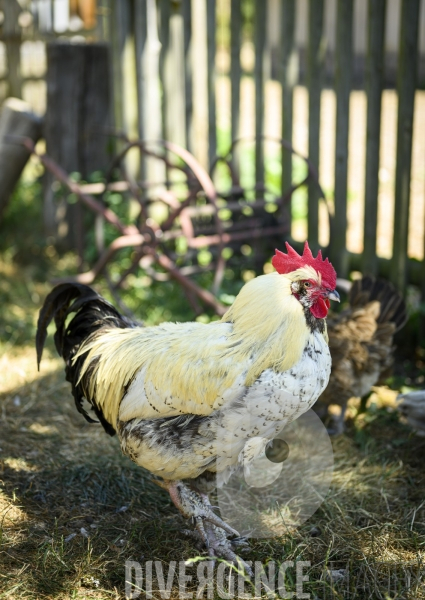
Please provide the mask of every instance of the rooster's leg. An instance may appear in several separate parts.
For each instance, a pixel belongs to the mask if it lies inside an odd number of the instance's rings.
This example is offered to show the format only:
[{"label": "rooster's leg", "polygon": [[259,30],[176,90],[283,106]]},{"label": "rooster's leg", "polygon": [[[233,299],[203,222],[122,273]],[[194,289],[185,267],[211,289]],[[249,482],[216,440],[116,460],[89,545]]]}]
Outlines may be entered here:
[{"label": "rooster's leg", "polygon": [[204,521],[223,529],[230,535],[239,536],[238,532],[231,527],[213,512],[210,504],[205,502],[201,496],[196,492],[188,487],[180,481],[163,481],[163,487],[168,490],[172,501],[185,518],[194,518],[197,530],[207,545],[208,542],[204,527]]},{"label": "rooster's leg", "polygon": [[[205,545],[211,558],[220,557],[233,563],[241,563],[248,574],[252,574],[250,568],[243,560],[238,557],[234,551],[237,546],[247,546],[246,542],[241,538],[236,530],[231,527],[213,512],[212,507],[206,494],[200,494],[192,490],[180,481],[164,481],[159,485],[168,491],[173,502],[184,517],[194,519],[196,527],[196,531],[186,531],[184,532]],[[238,538],[230,541],[226,535],[232,535]]]}]

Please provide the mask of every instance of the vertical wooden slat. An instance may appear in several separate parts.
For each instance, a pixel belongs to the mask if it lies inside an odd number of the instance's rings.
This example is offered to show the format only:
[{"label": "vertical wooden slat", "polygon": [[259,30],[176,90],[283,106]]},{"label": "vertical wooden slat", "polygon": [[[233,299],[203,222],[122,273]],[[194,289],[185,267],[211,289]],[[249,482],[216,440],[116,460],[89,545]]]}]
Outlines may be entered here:
[{"label": "vertical wooden slat", "polygon": [[215,85],[215,69],[216,47],[216,0],[207,0],[207,75],[208,97],[208,152],[209,164],[210,166],[217,152],[216,114]]},{"label": "vertical wooden slat", "polygon": [[406,283],[406,277],[410,191],[410,184],[414,103],[417,74],[418,31],[420,0],[403,0],[402,4],[397,82],[398,100],[398,114],[397,137],[395,195],[393,251],[392,266],[392,281],[400,290],[404,290]]},{"label": "vertical wooden slat", "polygon": [[114,108],[115,128],[119,131],[124,131],[125,125],[125,120],[124,115],[125,111],[124,102],[125,97],[123,68],[125,47],[129,32],[130,23],[129,16],[129,7],[128,0],[112,0],[112,17],[114,24],[111,28],[112,62],[114,89]]},{"label": "vertical wooden slat", "polygon": [[53,0],[39,0],[37,7],[37,24],[41,33],[51,33],[53,26]]},{"label": "vertical wooden slat", "polygon": [[[158,35],[158,16],[155,0],[146,0],[147,33],[146,46],[143,58],[143,67],[145,75],[146,84],[145,89],[145,112],[146,118],[144,122],[145,138],[150,141],[156,141],[160,139],[162,135],[161,107],[161,92],[159,82],[159,59],[161,46]],[[146,161],[146,176],[149,181],[153,181],[162,182],[164,178],[164,165],[159,161],[149,157]]]},{"label": "vertical wooden slat", "polygon": [[349,109],[352,63],[353,0],[338,0],[337,9],[336,69],[335,86],[337,98],[336,133],[335,164],[335,182],[334,203],[335,211],[331,226],[331,253],[333,262],[339,276],[346,277],[348,273],[348,257],[346,248],[347,212],[347,190],[348,156]]},{"label": "vertical wooden slat", "polygon": [[193,136],[194,154],[204,167],[208,168],[208,112],[207,49],[206,45],[207,31],[207,8],[206,6],[207,0],[192,0],[192,55],[193,77],[193,96],[195,100],[193,107]]},{"label": "vertical wooden slat", "polygon": [[108,44],[103,42],[86,44],[82,46],[85,55],[84,66],[84,74],[79,76],[83,78],[82,86],[84,91],[80,100],[80,116],[74,125],[80,129],[79,140],[79,148],[81,164],[80,171],[84,177],[98,170],[105,172],[109,166],[112,157],[110,146],[110,135],[112,111],[112,90],[110,68],[110,50]]},{"label": "vertical wooden slat", "polygon": [[[282,44],[281,53],[280,76],[282,91],[282,138],[292,143],[293,111],[293,92],[298,76],[298,67],[297,52],[295,44],[295,0],[282,0],[281,5],[281,36]],[[281,188],[283,194],[289,190],[292,184],[292,154],[284,149],[282,149],[282,173]],[[289,220],[288,224],[290,228],[290,210],[285,217]]]},{"label": "vertical wooden slat", "polygon": [[[255,69],[254,73],[255,85],[255,170],[256,183],[260,185],[264,183],[264,146],[263,139],[264,123],[263,119],[264,109],[264,55],[266,36],[267,0],[255,0],[254,44],[255,48]],[[258,196],[262,198],[263,194],[260,190]]]},{"label": "vertical wooden slat", "polygon": [[185,123],[185,83],[183,63],[184,59],[184,25],[181,10],[181,4],[172,3],[168,0],[163,0],[159,3],[160,13],[160,40],[162,45],[160,57],[160,77],[162,85],[162,104],[163,138],[174,142],[180,145],[185,145],[186,134]]},{"label": "vertical wooden slat", "polygon": [[[322,40],[323,30],[324,0],[310,0],[309,4],[308,47],[308,71],[307,75],[309,95],[309,124],[308,157],[317,170],[319,176],[320,130],[321,96],[324,59],[325,54]],[[319,195],[318,186],[314,181],[310,181],[308,187],[308,239],[311,250],[318,250],[319,244]]]},{"label": "vertical wooden slat", "polygon": [[[56,33],[63,33],[69,29],[70,9],[70,5],[69,0],[55,0],[53,7],[53,28]],[[93,6],[89,4],[88,7],[90,15],[83,13],[81,17],[86,28],[86,21],[83,16],[89,17],[90,22],[90,16],[92,20],[94,16]],[[92,27],[94,26],[92,23]]]},{"label": "vertical wooden slat", "polygon": [[20,4],[15,0],[7,0],[3,5],[4,18],[3,31],[3,36],[6,48],[8,75],[7,74],[8,86],[8,95],[13,97],[22,98],[22,83],[20,59],[21,33],[21,29],[18,23],[18,18],[22,10]]},{"label": "vertical wooden slat", "polygon": [[185,104],[185,83],[184,60],[184,25],[183,16],[181,10],[181,3],[172,5],[173,8],[170,20],[170,41],[171,59],[169,64],[170,68],[170,72],[169,76],[171,85],[171,92],[173,101],[168,103],[168,109],[167,118],[169,122],[168,128],[171,134],[169,139],[184,147],[186,143]]},{"label": "vertical wooden slat", "polygon": [[162,113],[162,124],[163,130],[162,135],[163,139],[170,139],[167,115],[169,102],[173,103],[173,99],[170,95],[170,89],[171,85],[170,78],[170,63],[172,59],[171,55],[170,34],[170,27],[171,5],[170,0],[161,0],[158,4],[160,20],[160,39],[161,47],[159,65],[159,73],[162,86],[162,101],[161,105]]},{"label": "vertical wooden slat", "polygon": [[[135,42],[136,64],[137,92],[138,114],[138,136],[142,141],[145,137],[145,103],[146,85],[144,69],[144,55],[146,47],[147,33],[147,27],[146,0],[135,0],[134,9],[134,26]],[[140,176],[142,180],[145,178],[145,158],[141,155],[140,168]]]},{"label": "vertical wooden slat", "polygon": [[[421,265],[421,278],[422,282],[421,289],[421,300],[425,305],[425,236],[424,234],[423,243],[423,259]],[[419,341],[422,345],[425,341],[425,314],[422,313],[421,315],[420,322]],[[424,223],[424,231],[425,229],[425,221]]]},{"label": "vertical wooden slat", "polygon": [[[110,162],[110,154],[108,146],[108,133],[110,129],[110,116],[109,49],[105,43],[76,45],[57,42],[47,44],[47,71],[46,75],[47,93],[47,108],[44,126],[47,153],[68,172],[78,171],[84,179],[97,170],[106,171]],[[81,252],[83,239],[83,215],[81,202],[69,206],[62,197],[59,208],[54,200],[52,187],[53,177],[47,171],[44,180],[44,202],[46,224],[50,231],[69,248],[77,247]]]},{"label": "vertical wooden slat", "polygon": [[240,56],[242,24],[241,0],[231,0],[230,35],[231,35],[230,44],[230,51],[231,61],[230,68],[231,90],[231,139],[234,140],[238,138],[239,134],[240,100],[240,91],[241,69]]},{"label": "vertical wooden slat", "polygon": [[96,32],[96,36],[99,41],[109,41],[110,37],[110,33],[109,32],[112,25],[110,10],[110,0],[97,0],[97,9]]},{"label": "vertical wooden slat", "polygon": [[192,17],[191,0],[182,0],[182,7],[184,39],[184,60],[185,98],[185,116],[186,138],[186,146],[189,151],[192,151],[192,130],[193,108],[193,93],[192,70],[192,58],[191,54],[192,50]]},{"label": "vertical wooden slat", "polygon": [[366,76],[367,110],[367,129],[366,152],[365,183],[364,234],[363,273],[377,274],[377,258],[376,251],[378,204],[380,140],[381,122],[381,102],[383,85],[386,0],[369,0],[368,15],[368,42]]}]

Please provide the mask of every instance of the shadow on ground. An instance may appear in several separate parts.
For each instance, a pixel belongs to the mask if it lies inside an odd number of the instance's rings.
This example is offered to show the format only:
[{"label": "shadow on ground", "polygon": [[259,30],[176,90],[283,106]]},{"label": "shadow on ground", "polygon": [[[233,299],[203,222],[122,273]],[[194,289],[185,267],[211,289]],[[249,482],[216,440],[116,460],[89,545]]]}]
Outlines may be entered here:
[{"label": "shadow on ground", "polygon": [[124,584],[124,565],[126,558],[141,561],[148,556],[168,560],[190,553],[190,546],[178,536],[183,522],[173,509],[166,493],[151,482],[148,474],[121,455],[117,439],[107,436],[99,425],[88,425],[75,410],[68,386],[60,370],[0,396],[0,526],[0,591],[9,590],[9,594],[26,596],[29,592],[35,597],[58,596],[80,587],[96,588],[105,584],[112,594],[115,587],[122,591]]}]

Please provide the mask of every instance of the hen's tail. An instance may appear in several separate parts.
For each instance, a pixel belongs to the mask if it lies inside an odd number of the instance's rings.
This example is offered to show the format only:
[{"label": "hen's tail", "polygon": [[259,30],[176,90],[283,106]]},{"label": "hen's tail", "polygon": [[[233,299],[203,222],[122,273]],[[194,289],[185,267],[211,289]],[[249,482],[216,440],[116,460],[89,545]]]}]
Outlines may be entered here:
[{"label": "hen's tail", "polygon": [[[95,422],[88,414],[83,407],[84,391],[84,379],[90,376],[90,372],[86,373],[82,381],[78,381],[80,372],[85,357],[80,357],[73,361],[74,357],[82,343],[103,328],[124,328],[135,327],[139,325],[123,316],[108,302],[92,289],[85,285],[74,283],[65,283],[57,286],[48,294],[40,311],[37,327],[36,340],[37,362],[39,367],[47,334],[47,328],[50,322],[54,319],[56,327],[54,338],[56,348],[60,356],[64,357],[66,378],[72,384],[72,391],[77,409],[89,422]],[[105,419],[101,410],[93,400],[88,399],[93,406],[93,410],[107,432],[112,436],[115,432],[114,427]],[[66,325],[67,318],[71,313],[76,313],[70,322]]]},{"label": "hen's tail", "polygon": [[354,308],[359,308],[364,306],[373,301],[378,301],[380,305],[380,312],[377,320],[377,324],[393,323],[396,331],[400,330],[405,324],[407,320],[407,314],[405,302],[402,297],[392,284],[384,280],[380,280],[368,275],[354,281],[349,294],[349,299],[350,305]]}]

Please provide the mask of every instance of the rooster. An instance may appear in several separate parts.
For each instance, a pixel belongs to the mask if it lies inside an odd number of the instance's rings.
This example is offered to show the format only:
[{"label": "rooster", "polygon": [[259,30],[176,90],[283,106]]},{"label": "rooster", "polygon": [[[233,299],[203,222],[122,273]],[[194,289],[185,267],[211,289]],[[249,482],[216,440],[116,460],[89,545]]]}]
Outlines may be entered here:
[{"label": "rooster", "polygon": [[393,362],[393,336],[405,323],[407,319],[406,306],[401,296],[389,282],[378,280],[371,276],[365,276],[353,282],[349,294],[349,306],[338,314],[330,314],[328,320],[329,347],[332,359],[332,368],[329,384],[313,408],[321,417],[325,417],[330,404],[341,405],[341,413],[330,433],[342,433],[344,429],[344,419],[348,400],[353,397],[362,398],[363,407],[370,394],[371,388],[385,378]]},{"label": "rooster", "polygon": [[[336,273],[328,259],[323,260],[321,251],[314,258],[306,241],[302,256],[287,244],[287,254],[277,250],[271,262],[277,271],[257,277],[245,284],[222,320],[209,323],[164,323],[158,326],[142,327],[124,317],[108,302],[87,286],[73,283],[58,284],[47,297],[39,315],[36,342],[38,365],[41,359],[48,325],[53,318],[56,325],[55,342],[58,353],[64,358],[66,378],[70,382],[77,409],[90,421],[94,420],[83,408],[83,399],[87,401],[108,434],[118,434],[123,453],[155,476],[185,518],[193,518],[196,526],[193,535],[206,546],[211,557],[218,556],[235,562],[238,533],[213,512],[203,484],[229,470],[236,469],[241,462],[255,460],[283,428],[310,408],[327,386],[331,365],[325,321],[331,300],[339,301],[336,285]],[[66,327],[66,319],[72,313],[76,314]]]}]

